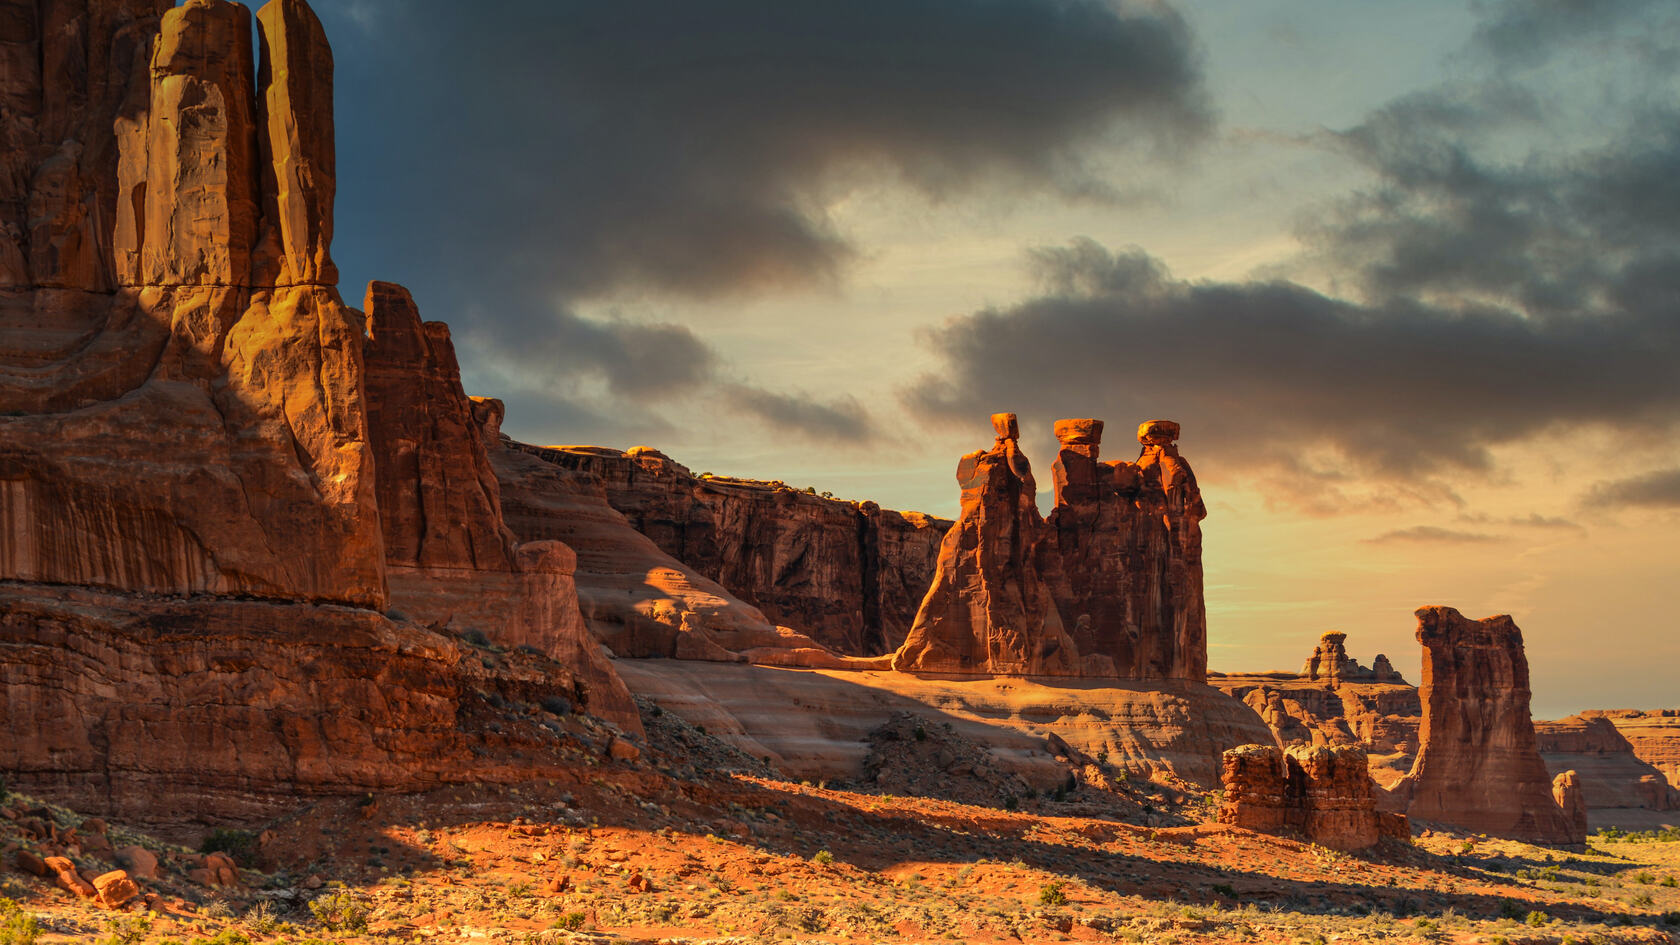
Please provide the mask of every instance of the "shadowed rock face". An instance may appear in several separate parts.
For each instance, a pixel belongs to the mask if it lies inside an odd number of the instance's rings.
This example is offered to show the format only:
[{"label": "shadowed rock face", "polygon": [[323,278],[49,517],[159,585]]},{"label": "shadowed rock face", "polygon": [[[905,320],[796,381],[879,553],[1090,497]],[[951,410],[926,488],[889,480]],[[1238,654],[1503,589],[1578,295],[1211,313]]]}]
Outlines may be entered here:
[{"label": "shadowed rock face", "polygon": [[[248,790],[294,765],[283,781],[306,793],[437,782],[439,764],[471,757],[464,741],[424,730],[451,727],[475,660],[419,654],[453,647],[447,637],[384,612],[396,598],[430,621],[472,627],[558,658],[529,684],[635,723],[627,694],[582,635],[564,546],[514,544],[502,526],[481,446],[474,443],[446,333],[427,332],[409,308],[373,346],[383,372],[373,394],[366,385],[363,317],[341,301],[328,251],[334,190],[330,52],[320,25],[303,0],[272,0],[260,13],[261,71],[247,8],[224,0],[0,0],[0,469],[0,579],[8,582],[6,639],[31,648],[30,668],[10,664],[0,724],[41,737],[11,740],[4,763],[27,781],[99,793],[100,785],[174,764],[152,801],[196,804],[192,791]],[[61,755],[45,719],[67,692],[86,701],[75,713],[88,741]],[[237,747],[198,752],[200,742],[159,720],[188,714],[207,731],[239,733]],[[390,568],[379,500],[408,486],[426,498],[392,507]],[[378,445],[402,444],[382,481]],[[378,444],[368,422],[371,396],[382,406]],[[137,644],[149,632],[168,636],[161,650]],[[397,304],[376,294],[376,315],[387,316]]]},{"label": "shadowed rock face", "polygon": [[365,361],[370,441],[379,457],[376,482],[386,554],[390,605],[411,618],[465,632],[476,631],[503,647],[530,647],[571,669],[588,710],[631,731],[640,731],[639,718],[628,692],[600,653],[579,612],[575,581],[576,555],[561,541],[518,542],[504,521],[500,487],[487,454],[484,435],[461,383],[448,327],[440,322],[423,322],[406,288],[376,281],[369,286],[364,307],[369,331]]},{"label": "shadowed rock face", "polygon": [[1662,812],[1680,810],[1680,792],[1671,787],[1660,770],[1637,756],[1629,740],[1619,731],[1617,722],[1604,715],[1584,713],[1564,720],[1535,722],[1537,745],[1548,771],[1559,777],[1566,771],[1574,776],[1585,808],[1596,819],[1611,824],[1622,816],[1621,812],[1635,809]]},{"label": "shadowed rock face", "polygon": [[[712,583],[773,626],[787,627],[842,655],[871,656],[889,652],[902,643],[933,576],[939,543],[951,522],[916,513],[882,509],[872,502],[851,502],[808,493],[780,483],[696,474],[657,450],[640,446],[627,451],[591,446],[519,447],[550,465],[550,474],[570,481],[564,488],[578,494],[595,494],[678,567]],[[641,544],[626,535],[619,544]],[[583,513],[601,519],[599,509]],[[596,538],[612,541],[604,530]],[[585,554],[584,571],[593,567]]]},{"label": "shadowed rock face", "polygon": [[1206,512],[1193,474],[1174,444],[1180,428],[1170,421],[1148,421],[1138,429],[1142,453],[1136,463],[1099,460],[1103,422],[1092,419],[1059,420],[1055,427],[1061,447],[1053,468],[1057,504],[1047,521],[1038,516],[1030,467],[1020,450],[1015,415],[1001,414],[992,418],[999,437],[992,449],[964,456],[958,471],[963,511],[941,546],[938,574],[893,665],[908,672],[1010,672],[1202,682],[1206,677],[1206,624],[1202,585],[1200,523]]},{"label": "shadowed rock face", "polygon": [[1417,637],[1424,649],[1421,695],[1424,711],[1418,755],[1409,774],[1396,788],[1413,820],[1437,821],[1495,835],[1542,843],[1565,844],[1579,842],[1569,818],[1553,799],[1550,778],[1538,751],[1530,710],[1529,673],[1520,630],[1508,615],[1471,620],[1449,607],[1433,606],[1419,609]]}]

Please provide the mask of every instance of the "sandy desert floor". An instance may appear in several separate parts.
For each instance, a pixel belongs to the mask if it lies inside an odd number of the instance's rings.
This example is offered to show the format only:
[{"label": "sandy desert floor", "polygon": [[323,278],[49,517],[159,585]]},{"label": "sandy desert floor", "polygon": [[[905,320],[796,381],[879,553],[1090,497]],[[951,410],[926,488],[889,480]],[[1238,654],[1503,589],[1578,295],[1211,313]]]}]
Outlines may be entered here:
[{"label": "sandy desert floor", "polygon": [[[205,886],[185,877],[205,839],[202,829],[160,829],[161,837],[108,826],[105,839],[116,849],[135,842],[159,854],[163,868],[126,912],[101,909],[14,867],[18,854],[44,845],[25,826],[46,819],[65,829],[82,821],[75,812],[14,793],[1,807],[0,848],[4,856],[0,945],[72,941],[112,943],[511,942],[1366,942],[1559,943],[1680,941],[1680,843],[1595,840],[1583,853],[1438,831],[1355,855],[1207,823],[1208,799],[1174,786],[1116,779],[1112,789],[1016,799],[1010,809],[780,780],[739,752],[668,714],[649,716],[650,750],[639,760],[579,765],[575,777],[508,788],[462,788],[421,795],[332,800],[251,833],[224,831],[212,839],[241,861],[239,886]],[[610,736],[585,718],[569,717],[566,734],[581,755],[600,751]],[[73,857],[87,878],[113,867],[96,854]],[[919,744],[901,746],[911,767]]]}]

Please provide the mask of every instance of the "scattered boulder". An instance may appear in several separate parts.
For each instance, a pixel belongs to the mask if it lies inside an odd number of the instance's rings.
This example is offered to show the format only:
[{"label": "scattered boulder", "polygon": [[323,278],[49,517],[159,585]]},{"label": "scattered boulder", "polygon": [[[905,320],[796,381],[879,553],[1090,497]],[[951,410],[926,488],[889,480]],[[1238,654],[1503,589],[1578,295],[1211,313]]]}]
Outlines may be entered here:
[{"label": "scattered boulder", "polygon": [[231,857],[224,853],[217,852],[204,855],[200,867],[186,871],[188,879],[202,886],[242,886],[236,864]]},{"label": "scattered boulder", "polygon": [[139,888],[127,872],[119,869],[101,875],[92,880],[100,905],[110,909],[120,909],[141,894]]},{"label": "scattered boulder", "polygon": [[16,854],[15,861],[18,869],[23,872],[43,878],[51,877],[54,872],[52,868],[48,866],[43,858],[26,849],[19,849]]},{"label": "scattered boulder", "polygon": [[115,861],[126,869],[132,877],[144,879],[156,879],[158,874],[158,858],[152,853],[139,845],[131,845],[115,851]]},{"label": "scattered boulder", "polygon": [[631,762],[639,759],[641,752],[635,745],[626,739],[615,736],[610,739],[607,749],[607,756],[615,761]]},{"label": "scattered boulder", "polygon": [[57,885],[85,899],[95,898],[98,891],[80,875],[72,861],[62,856],[45,857],[44,864],[54,877]]}]

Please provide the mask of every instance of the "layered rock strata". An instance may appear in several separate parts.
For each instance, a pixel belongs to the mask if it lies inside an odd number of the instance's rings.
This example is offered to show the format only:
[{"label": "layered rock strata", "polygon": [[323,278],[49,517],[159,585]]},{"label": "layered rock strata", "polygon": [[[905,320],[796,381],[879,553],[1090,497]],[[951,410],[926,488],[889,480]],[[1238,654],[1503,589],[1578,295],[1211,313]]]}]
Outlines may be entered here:
[{"label": "layered rock strata", "polygon": [[1267,833],[1295,832],[1314,843],[1344,851],[1360,850],[1375,845],[1381,836],[1399,832],[1394,825],[1381,829],[1363,749],[1353,746],[1280,748],[1255,744],[1228,750],[1223,754],[1222,775],[1223,798],[1219,815],[1220,822]]},{"label": "layered rock strata", "polygon": [[1539,843],[1566,844],[1579,842],[1572,823],[1553,798],[1551,780],[1539,753],[1530,712],[1529,672],[1520,629],[1507,614],[1472,621],[1450,607],[1434,606],[1418,609],[1417,637],[1424,650],[1421,696],[1424,710],[1418,754],[1410,772],[1394,789],[1412,819],[1446,823],[1488,834]]},{"label": "layered rock strata", "polygon": [[[248,9],[225,0],[0,3],[0,369],[0,579],[5,581],[4,642],[27,658],[6,661],[4,765],[23,783],[96,796],[131,778],[148,804],[214,812],[211,795],[263,794],[271,783],[300,794],[429,784],[501,769],[474,761],[465,726],[495,653],[467,657],[442,626],[477,627],[507,648],[525,644],[550,657],[521,686],[635,722],[627,695],[580,632],[563,546],[513,544],[497,515],[481,448],[472,443],[446,341],[398,318],[372,347],[386,372],[374,397],[365,385],[363,317],[341,302],[329,253],[334,195],[330,51],[319,23],[303,0],[272,0],[258,15],[259,49]],[[457,568],[460,586],[413,596],[404,568]],[[379,470],[378,450],[395,442],[413,447]],[[372,398],[386,409],[377,444],[369,426]],[[394,596],[425,614],[419,623],[389,609]],[[420,496],[403,504],[405,482]]]},{"label": "layered rock strata", "polygon": [[1664,812],[1680,810],[1680,793],[1669,784],[1660,770],[1639,758],[1611,718],[1604,715],[1583,713],[1564,720],[1535,722],[1537,745],[1548,771],[1557,776],[1568,770],[1575,774],[1584,805],[1595,820],[1608,825],[1617,823],[1620,812],[1638,810]]},{"label": "layered rock strata", "polygon": [[1680,789],[1680,709],[1641,710],[1619,709],[1583,712],[1584,717],[1600,716],[1609,719],[1628,742],[1635,756],[1664,774],[1671,786]]},{"label": "layered rock strata", "polygon": [[1206,622],[1202,583],[1200,522],[1206,515],[1194,475],[1174,444],[1180,428],[1170,421],[1148,421],[1137,432],[1142,451],[1137,463],[1099,460],[1103,422],[1092,419],[1061,420],[1055,427],[1061,447],[1053,468],[1057,504],[1047,521],[1038,515],[1031,467],[1019,446],[1018,422],[1012,413],[992,417],[997,439],[992,448],[963,456],[956,475],[962,491],[960,516],[941,544],[937,573],[909,635],[894,657],[894,668],[915,672],[1021,673],[1202,682],[1206,679]]},{"label": "layered rock strata", "polygon": [[393,283],[373,282],[364,303],[369,336],[364,355],[369,437],[379,459],[376,478],[391,606],[405,616],[462,633],[478,632],[501,646],[532,648],[575,670],[574,684],[589,691],[590,710],[633,732],[641,728],[630,694],[603,659],[580,614],[575,581],[576,554],[559,540],[519,542],[504,521],[499,483],[488,457],[483,433],[463,388],[448,326],[440,322],[422,322],[409,291]]},{"label": "layered rock strata", "polygon": [[1360,745],[1368,751],[1371,776],[1384,787],[1394,784],[1410,770],[1416,754],[1423,709],[1417,688],[1405,682],[1381,654],[1367,671],[1345,649],[1345,634],[1335,631],[1324,634],[1300,673],[1210,674],[1209,684],[1249,705],[1267,722],[1280,746]]},{"label": "layered rock strata", "polygon": [[902,642],[932,579],[940,541],[951,522],[917,513],[886,510],[871,502],[848,502],[796,489],[781,483],[699,474],[648,446],[620,450],[587,446],[524,447],[571,481],[573,492],[601,495],[607,505],[680,567],[724,589],[728,596],[755,610],[769,624],[789,628],[840,654],[865,657],[891,652]]}]

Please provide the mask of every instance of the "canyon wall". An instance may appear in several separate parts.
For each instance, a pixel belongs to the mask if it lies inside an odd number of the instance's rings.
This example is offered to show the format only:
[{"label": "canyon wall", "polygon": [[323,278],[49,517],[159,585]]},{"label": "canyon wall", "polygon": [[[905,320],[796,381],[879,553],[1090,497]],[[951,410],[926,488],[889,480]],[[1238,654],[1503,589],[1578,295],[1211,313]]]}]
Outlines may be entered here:
[{"label": "canyon wall", "polygon": [[851,503],[791,488],[781,483],[696,474],[658,451],[642,446],[627,451],[585,446],[528,447],[528,451],[574,482],[573,492],[598,493],[615,512],[683,568],[717,585],[773,626],[787,627],[842,655],[869,656],[890,652],[902,642],[932,579],[939,543],[951,522],[916,513],[885,510],[872,502]]},{"label": "canyon wall", "polygon": [[1669,784],[1662,771],[1637,756],[1631,744],[1612,720],[1603,714],[1584,714],[1559,720],[1535,723],[1537,746],[1548,770],[1555,776],[1569,769],[1576,773],[1583,804],[1593,820],[1607,824],[1617,820],[1611,811],[1641,810],[1663,812],[1680,811],[1680,793]]},{"label": "canyon wall", "polygon": [[[107,808],[145,797],[160,810],[210,817],[247,794],[269,797],[516,776],[512,764],[473,763],[475,743],[496,731],[472,720],[501,689],[558,706],[587,706],[634,726],[628,694],[583,634],[572,597],[569,550],[557,544],[518,545],[500,520],[481,444],[474,443],[446,334],[427,328],[386,289],[370,292],[377,337],[367,342],[363,315],[342,303],[330,254],[334,178],[331,53],[318,20],[303,0],[272,0],[256,15],[227,0],[5,0],[0,14],[0,426],[0,565],[7,660],[0,755],[20,786],[49,788]],[[517,680],[494,667],[513,655],[465,650],[450,629],[478,629],[502,648],[530,647]],[[370,389],[364,347],[380,365]],[[142,783],[144,793],[119,798],[125,783]]]},{"label": "canyon wall", "polygon": [[1137,432],[1142,451],[1137,463],[1098,460],[1103,424],[1093,419],[1058,420],[1055,429],[1062,446],[1053,468],[1057,504],[1047,521],[1037,511],[1035,478],[1019,443],[1018,421],[1012,413],[993,415],[994,446],[962,457],[957,470],[962,510],[941,544],[934,581],[892,666],[904,672],[1005,673],[1171,680],[1201,684],[1206,678],[1206,620],[1202,583],[1200,522],[1206,515],[1194,475],[1175,447],[1180,427],[1169,421],[1147,421]]}]

